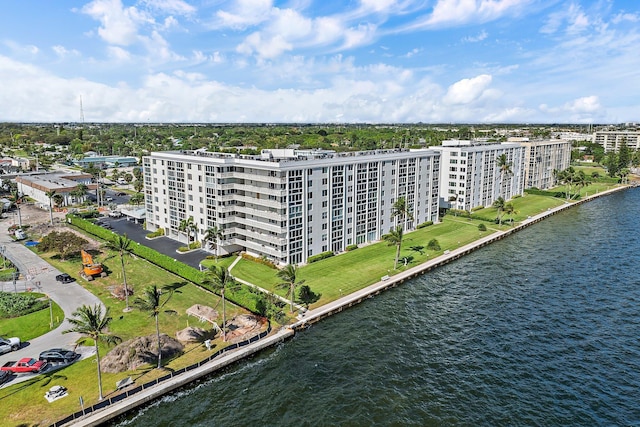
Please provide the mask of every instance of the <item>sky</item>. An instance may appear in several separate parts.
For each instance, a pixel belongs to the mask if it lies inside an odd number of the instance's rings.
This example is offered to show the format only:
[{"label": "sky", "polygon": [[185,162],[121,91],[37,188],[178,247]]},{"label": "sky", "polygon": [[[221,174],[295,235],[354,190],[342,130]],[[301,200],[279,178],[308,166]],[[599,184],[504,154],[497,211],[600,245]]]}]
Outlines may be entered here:
[{"label": "sky", "polygon": [[0,24],[0,122],[73,122],[338,123],[617,123],[640,121],[640,0],[217,0],[10,0],[1,3]]}]

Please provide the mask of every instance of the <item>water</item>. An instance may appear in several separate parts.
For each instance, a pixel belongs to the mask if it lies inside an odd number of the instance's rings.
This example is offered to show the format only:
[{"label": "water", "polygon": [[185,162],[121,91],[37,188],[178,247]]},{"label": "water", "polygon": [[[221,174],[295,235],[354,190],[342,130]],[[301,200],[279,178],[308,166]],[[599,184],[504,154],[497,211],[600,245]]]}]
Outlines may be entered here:
[{"label": "water", "polygon": [[640,274],[640,230],[636,217],[640,209],[640,188],[605,197],[569,210],[322,322],[275,349],[260,354],[217,375],[166,397],[120,421],[119,425],[144,426],[316,426],[336,425],[451,426],[640,426]]}]

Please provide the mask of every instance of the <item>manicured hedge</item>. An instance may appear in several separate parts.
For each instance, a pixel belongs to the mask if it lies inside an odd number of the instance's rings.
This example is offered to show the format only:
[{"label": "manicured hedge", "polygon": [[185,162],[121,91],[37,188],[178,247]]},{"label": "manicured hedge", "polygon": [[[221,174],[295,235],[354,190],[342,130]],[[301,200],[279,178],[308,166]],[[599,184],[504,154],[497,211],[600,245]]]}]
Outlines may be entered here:
[{"label": "manicured hedge", "polygon": [[319,254],[312,256],[307,259],[307,263],[309,264],[315,262],[334,256],[334,252],[332,251],[326,251],[328,252],[323,252]]},{"label": "manicured hedge", "polygon": [[[554,197],[559,198],[566,198],[566,193],[562,191],[554,191],[542,190],[535,188],[531,188],[529,189],[525,189],[525,193],[530,194],[546,196]],[[579,194],[571,194],[570,197],[574,199],[574,200],[579,198]]]},{"label": "manicured hedge", "polygon": [[345,249],[347,252],[352,251],[358,249],[358,245],[356,244],[351,244],[353,245],[348,245]]},{"label": "manicured hedge", "polygon": [[433,225],[433,221],[426,221],[416,226],[417,229],[425,228],[425,227]]}]

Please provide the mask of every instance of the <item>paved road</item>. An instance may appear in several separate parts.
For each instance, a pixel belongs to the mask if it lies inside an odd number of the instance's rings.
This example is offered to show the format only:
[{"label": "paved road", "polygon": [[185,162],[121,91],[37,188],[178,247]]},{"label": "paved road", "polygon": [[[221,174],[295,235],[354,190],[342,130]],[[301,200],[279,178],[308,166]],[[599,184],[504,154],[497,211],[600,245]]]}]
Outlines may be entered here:
[{"label": "paved road", "polygon": [[[8,222],[4,219],[0,224],[0,245],[4,247],[6,256],[18,267],[25,277],[25,280],[19,280],[16,285],[19,292],[27,288],[47,294],[61,307],[65,314],[65,319],[59,327],[48,333],[23,344],[20,350],[0,355],[0,365],[10,361],[14,361],[24,357],[38,357],[39,353],[50,348],[66,348],[73,349],[80,335],[75,333],[63,334],[61,332],[72,327],[66,319],[80,306],[87,305],[101,304],[99,299],[81,286],[75,282],[64,284],[56,282],[55,277],[60,272],[24,246],[24,244],[12,241],[7,232]],[[19,381],[29,378],[30,374],[22,374],[5,384],[13,384]],[[82,353],[85,358],[93,351],[89,348],[82,348]],[[3,287],[8,291],[13,289],[13,285]]]}]

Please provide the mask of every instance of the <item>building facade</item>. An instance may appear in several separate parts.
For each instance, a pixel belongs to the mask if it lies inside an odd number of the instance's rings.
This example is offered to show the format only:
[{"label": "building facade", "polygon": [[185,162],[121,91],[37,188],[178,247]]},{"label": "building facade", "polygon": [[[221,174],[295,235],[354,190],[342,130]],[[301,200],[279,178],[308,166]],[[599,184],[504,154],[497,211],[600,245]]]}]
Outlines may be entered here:
[{"label": "building facade", "polygon": [[[432,147],[441,153],[440,182],[440,195],[444,207],[468,211],[474,208],[483,206],[488,208],[499,196],[507,200],[524,193],[525,173],[524,169],[525,159],[525,147],[519,143],[488,143],[465,140],[445,140],[440,147]],[[503,153],[506,157],[512,173],[502,173],[497,165],[497,160]]]},{"label": "building facade", "polygon": [[601,145],[604,149],[605,153],[610,152],[618,152],[621,144],[625,144],[632,150],[640,150],[640,132],[636,131],[594,131],[592,142]]},{"label": "building facade", "polygon": [[85,184],[87,191],[95,191],[97,185],[92,182],[92,175],[84,173],[67,174],[57,173],[46,173],[44,174],[21,175],[16,177],[17,188],[20,193],[35,200],[37,206],[48,210],[50,205],[50,200],[47,193],[53,192],[63,197],[63,206],[84,202],[86,199],[86,194],[82,196],[75,194],[79,184]]},{"label": "building facade", "polygon": [[549,189],[555,186],[557,182],[554,172],[556,170],[560,171],[569,167],[571,159],[571,142],[560,140],[549,140],[547,141],[534,141],[521,143],[525,148],[524,174],[525,178],[525,188]]},{"label": "building facade", "polygon": [[330,151],[287,150],[264,150],[260,156],[214,153],[201,150],[157,152],[143,158],[146,201],[146,223],[149,230],[163,229],[168,237],[183,241],[187,240],[186,232],[180,231],[180,223],[191,216],[199,231],[192,237],[202,241],[208,229],[214,226],[222,230],[224,236],[218,244],[221,254],[242,250],[254,255],[266,257],[280,264],[305,263],[308,257],[327,251],[342,252],[349,246],[378,240],[399,222],[390,218],[394,202],[403,196],[412,210],[413,221],[406,221],[405,229],[410,229],[423,222],[438,220],[440,153],[433,150],[381,150],[362,152],[338,153]]}]

